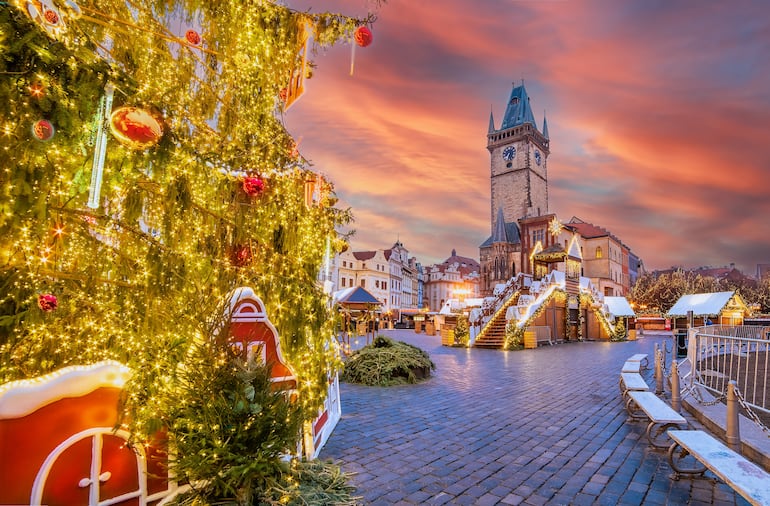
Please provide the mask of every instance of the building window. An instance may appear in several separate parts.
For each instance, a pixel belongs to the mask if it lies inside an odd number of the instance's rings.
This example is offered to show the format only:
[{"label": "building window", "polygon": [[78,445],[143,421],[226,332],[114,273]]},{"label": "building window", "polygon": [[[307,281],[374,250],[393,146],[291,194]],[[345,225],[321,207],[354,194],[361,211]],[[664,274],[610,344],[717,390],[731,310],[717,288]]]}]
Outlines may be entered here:
[{"label": "building window", "polygon": [[341,278],[341,287],[345,287],[346,285],[346,280],[343,276],[343,278]]},{"label": "building window", "polygon": [[387,289],[387,284],[386,282],[382,282],[382,289],[385,290]]},{"label": "building window", "polygon": [[381,281],[377,280],[375,282],[375,288],[379,288],[380,284],[380,282]]},{"label": "building window", "polygon": [[595,256],[595,258],[603,258],[603,252],[601,247],[599,246],[600,247],[596,247]]},{"label": "building window", "polygon": [[363,288],[365,288],[365,279],[362,279],[360,282],[360,286]]}]

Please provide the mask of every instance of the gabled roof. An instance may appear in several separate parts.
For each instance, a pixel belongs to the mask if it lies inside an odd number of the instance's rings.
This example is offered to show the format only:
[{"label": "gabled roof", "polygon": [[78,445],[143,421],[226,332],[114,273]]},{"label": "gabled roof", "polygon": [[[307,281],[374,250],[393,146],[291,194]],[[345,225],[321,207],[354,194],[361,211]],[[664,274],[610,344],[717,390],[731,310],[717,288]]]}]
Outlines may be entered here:
[{"label": "gabled roof", "polygon": [[564,224],[565,228],[571,229],[579,233],[584,239],[591,239],[603,237],[608,237],[615,241],[630,251],[630,248],[623,243],[620,239],[605,228],[586,222],[575,216],[573,216],[568,223]]},{"label": "gabled roof", "polygon": [[748,309],[738,295],[733,291],[725,292],[703,293],[697,294],[683,295],[667,313],[670,316],[686,316],[690,310],[694,316],[704,316],[719,315],[723,308],[725,308],[734,296],[736,297],[735,302],[740,306],[744,307],[747,312]]},{"label": "gabled roof", "polygon": [[551,245],[544,249],[541,253],[548,254],[562,254],[566,255],[567,253],[563,247],[560,244],[556,243]]},{"label": "gabled roof", "polygon": [[611,235],[606,229],[592,224],[591,223],[570,221],[566,225],[579,233],[583,237],[587,239],[609,236]]},{"label": "gabled roof", "polygon": [[569,245],[568,256],[573,258],[582,259],[582,254],[576,238],[573,235],[573,238]]},{"label": "gabled roof", "polygon": [[344,304],[381,304],[381,302],[363,287],[357,286],[359,287],[351,287],[338,291],[333,294],[333,298],[337,303]]},{"label": "gabled roof", "polygon": [[530,123],[537,128],[533,113],[531,107],[529,98],[523,83],[521,86],[515,86],[512,90],[501,126],[501,130],[503,130],[526,123]]},{"label": "gabled roof", "polygon": [[372,258],[376,255],[376,251],[363,251],[359,252],[353,252],[354,257],[358,260],[368,260]]},{"label": "gabled roof", "polygon": [[476,271],[480,270],[480,265],[478,261],[472,258],[460,256],[456,254],[456,250],[453,248],[451,256],[446,259],[443,263],[445,265],[457,264],[461,271],[464,267]]},{"label": "gabled roof", "polygon": [[636,316],[633,310],[625,297],[620,296],[616,297],[612,296],[604,296],[604,302],[607,306],[611,314],[615,316]]}]

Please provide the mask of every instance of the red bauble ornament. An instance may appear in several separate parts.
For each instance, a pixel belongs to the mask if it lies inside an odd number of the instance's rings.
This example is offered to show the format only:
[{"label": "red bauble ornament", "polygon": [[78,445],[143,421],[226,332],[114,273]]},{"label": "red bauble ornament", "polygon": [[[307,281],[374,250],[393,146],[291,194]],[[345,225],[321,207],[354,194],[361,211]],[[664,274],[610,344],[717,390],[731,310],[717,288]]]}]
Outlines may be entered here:
[{"label": "red bauble ornament", "polygon": [[230,255],[230,261],[234,266],[239,267],[243,267],[247,265],[251,262],[252,256],[251,249],[249,245],[235,245],[231,248]]},{"label": "red bauble ornament", "polygon": [[47,141],[53,138],[55,130],[51,122],[44,119],[42,119],[37,121],[33,124],[32,129],[33,134],[38,140],[43,141]]},{"label": "red bauble ornament", "polygon": [[57,309],[58,303],[57,297],[52,294],[40,294],[38,297],[38,305],[41,310],[45,312],[51,312]]},{"label": "red bauble ornament", "polygon": [[189,44],[197,46],[201,43],[201,36],[194,30],[191,29],[186,31],[185,36],[186,39]]},{"label": "red bauble ornament", "polygon": [[154,145],[160,140],[163,135],[163,127],[161,121],[148,111],[137,107],[126,106],[118,109],[112,113],[110,121],[110,128],[114,136],[123,144],[133,149],[145,149]]},{"label": "red bauble ornament", "polygon": [[245,193],[251,197],[256,197],[263,193],[265,188],[265,184],[264,180],[259,177],[255,177],[245,177],[242,182],[242,187]]},{"label": "red bauble ornament", "polygon": [[373,39],[373,35],[371,31],[365,26],[361,26],[355,29],[354,36],[355,42],[361,47],[367,47],[372,43]]},{"label": "red bauble ornament", "polygon": [[56,11],[52,10],[45,10],[44,13],[44,18],[46,22],[52,25],[56,25],[58,24],[60,19],[58,14]]}]

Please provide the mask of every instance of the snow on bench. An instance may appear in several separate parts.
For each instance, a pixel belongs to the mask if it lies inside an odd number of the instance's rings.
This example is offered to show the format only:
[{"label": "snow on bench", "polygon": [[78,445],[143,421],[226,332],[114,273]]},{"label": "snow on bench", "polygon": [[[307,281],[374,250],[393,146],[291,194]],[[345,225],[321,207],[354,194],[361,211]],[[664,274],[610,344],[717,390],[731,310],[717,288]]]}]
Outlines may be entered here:
[{"label": "snow on bench", "polygon": [[627,359],[627,362],[639,362],[642,369],[647,369],[649,365],[648,359],[648,355],[640,353],[641,354],[636,354]]},{"label": "snow on bench", "polygon": [[626,397],[629,391],[648,391],[649,387],[643,377],[637,373],[621,373],[620,378],[620,388],[622,397]]},{"label": "snow on bench", "polygon": [[[704,431],[698,430],[669,430],[668,434],[674,442],[669,449],[669,461],[674,472],[674,479],[678,480],[681,474],[703,474],[707,468],[753,505],[770,505],[770,475],[761,468],[743,457]],[[698,468],[681,468],[681,461],[687,454],[691,455],[703,465]],[[681,449],[678,453],[677,446]]]},{"label": "snow on bench", "polygon": [[[662,400],[653,393],[648,391],[628,391],[629,399],[626,406],[630,416],[634,419],[640,419],[645,417],[638,414],[639,408],[650,421],[646,431],[649,442],[653,447],[660,448],[665,448],[670,446],[666,432],[669,428],[678,428],[678,426],[687,424],[686,420],[678,413]],[[654,434],[653,429],[656,425],[659,426]]]},{"label": "snow on bench", "polygon": [[641,363],[638,361],[633,361],[629,360],[625,362],[621,371],[623,373],[640,373],[641,369]]}]

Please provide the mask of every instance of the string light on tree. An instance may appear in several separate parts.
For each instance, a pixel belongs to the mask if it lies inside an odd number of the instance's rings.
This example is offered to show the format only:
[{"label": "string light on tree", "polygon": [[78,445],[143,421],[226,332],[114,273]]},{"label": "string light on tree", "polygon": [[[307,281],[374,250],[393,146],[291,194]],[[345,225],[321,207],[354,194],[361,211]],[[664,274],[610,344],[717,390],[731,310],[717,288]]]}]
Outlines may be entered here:
[{"label": "string light on tree", "polygon": [[[0,153],[0,282],[9,289],[0,303],[0,383],[53,372],[63,366],[117,359],[135,371],[126,400],[132,416],[128,428],[139,437],[150,427],[167,422],[153,418],[165,407],[159,389],[178,368],[234,286],[252,286],[262,299],[283,342],[282,350],[298,377],[297,404],[311,418],[323,404],[328,385],[327,374],[341,365],[330,343],[334,335],[334,317],[318,280],[329,257],[344,245],[335,230],[351,220],[350,211],[334,208],[334,198],[319,196],[306,206],[306,177],[310,172],[281,116],[279,93],[290,78],[309,76],[305,62],[315,48],[351,40],[357,27],[371,24],[374,16],[358,19],[336,14],[299,12],[276,2],[231,2],[94,0],[86,5],[60,0],[20,1],[7,6],[26,14],[5,16],[0,25],[0,33],[17,33],[24,44],[3,44],[5,65],[0,93],[5,110],[2,128],[4,148]],[[188,392],[178,392],[179,403],[205,402]],[[244,168],[260,168],[259,175],[239,173]],[[332,183],[324,183],[324,195],[333,195]],[[198,419],[202,432],[213,429]]]}]

